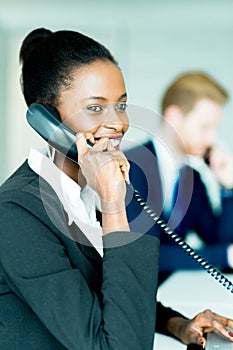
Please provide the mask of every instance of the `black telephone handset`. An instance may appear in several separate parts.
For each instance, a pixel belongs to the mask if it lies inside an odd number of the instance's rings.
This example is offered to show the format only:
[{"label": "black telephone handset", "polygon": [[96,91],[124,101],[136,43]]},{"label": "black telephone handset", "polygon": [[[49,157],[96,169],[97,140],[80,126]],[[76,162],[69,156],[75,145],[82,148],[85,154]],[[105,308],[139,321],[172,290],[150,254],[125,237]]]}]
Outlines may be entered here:
[{"label": "black telephone handset", "polygon": [[209,166],[210,164],[210,160],[209,159],[211,148],[208,148],[204,155],[204,159],[205,163]]},{"label": "black telephone handset", "polygon": [[[38,103],[34,103],[30,105],[27,111],[26,117],[28,122],[36,132],[52,146],[57,150],[62,153],[68,158],[77,163],[78,159],[78,155],[76,145],[76,133],[71,129],[61,122],[60,117],[56,109],[50,105],[46,104]],[[87,142],[89,147],[92,147],[92,145],[88,140]]]},{"label": "black telephone handset", "polygon": [[[49,105],[38,103],[33,103],[28,109],[26,117],[28,122],[37,133],[56,149],[68,158],[77,163],[78,156],[76,146],[76,133],[62,123],[61,123],[59,115],[55,108]],[[160,218],[152,208],[148,205],[139,192],[135,189],[131,183],[127,183],[128,187],[133,191],[133,196],[136,201],[151,218],[175,243],[181,249],[221,284],[233,293],[233,283],[228,279],[216,268],[203,258],[194,250]],[[92,147],[91,142],[87,146]]]}]

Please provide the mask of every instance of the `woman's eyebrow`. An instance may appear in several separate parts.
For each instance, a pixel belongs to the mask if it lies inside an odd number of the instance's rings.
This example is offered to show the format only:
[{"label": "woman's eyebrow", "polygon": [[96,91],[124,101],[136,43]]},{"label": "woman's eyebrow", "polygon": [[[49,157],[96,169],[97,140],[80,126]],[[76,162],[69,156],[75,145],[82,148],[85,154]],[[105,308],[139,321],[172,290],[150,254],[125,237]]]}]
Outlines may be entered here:
[{"label": "woman's eyebrow", "polygon": [[[89,97],[84,99],[83,101],[94,100],[100,100],[107,101],[107,99],[105,97],[101,96],[89,96]],[[127,97],[127,93],[125,93],[121,95],[118,99],[118,101],[119,101]]]},{"label": "woman's eyebrow", "polygon": [[102,100],[106,101],[108,100],[104,97],[100,96],[89,96],[89,97],[84,99],[84,101],[93,100]]},{"label": "woman's eyebrow", "polygon": [[127,98],[127,93],[125,93],[121,95],[119,99],[119,101],[125,98]]}]

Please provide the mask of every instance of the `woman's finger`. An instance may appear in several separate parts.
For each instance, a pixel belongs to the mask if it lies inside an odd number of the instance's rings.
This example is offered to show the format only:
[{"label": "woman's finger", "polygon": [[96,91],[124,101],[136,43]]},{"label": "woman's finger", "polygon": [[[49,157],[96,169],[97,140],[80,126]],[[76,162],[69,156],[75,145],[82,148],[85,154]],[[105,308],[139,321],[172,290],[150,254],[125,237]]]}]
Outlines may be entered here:
[{"label": "woman's finger", "polygon": [[115,151],[115,149],[112,144],[109,138],[105,137],[101,138],[95,143],[93,150],[96,151]]},{"label": "woman's finger", "polygon": [[232,330],[231,330],[225,326],[230,326],[231,322],[225,318],[223,317],[219,317],[220,320],[217,319],[217,318],[214,320],[212,325],[214,329],[218,331],[221,334],[230,340],[233,341],[233,335]]},{"label": "woman's finger", "polygon": [[122,175],[124,180],[128,183],[129,183],[129,166],[128,168],[127,164],[125,164],[120,167],[121,169]]},{"label": "woman's finger", "polygon": [[83,156],[87,153],[90,148],[90,146],[88,146],[87,141],[88,140],[92,143],[94,143],[95,142],[92,134],[90,133],[77,133],[76,136],[76,145],[78,153],[78,162],[80,162],[81,161]]}]

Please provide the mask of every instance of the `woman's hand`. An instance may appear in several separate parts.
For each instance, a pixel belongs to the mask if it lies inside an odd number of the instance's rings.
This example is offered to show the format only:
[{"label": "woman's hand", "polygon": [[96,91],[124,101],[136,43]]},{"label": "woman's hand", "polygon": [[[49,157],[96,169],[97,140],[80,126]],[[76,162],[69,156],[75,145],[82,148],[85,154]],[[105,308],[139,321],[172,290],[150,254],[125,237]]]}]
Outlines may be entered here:
[{"label": "woman's hand", "polygon": [[192,343],[200,345],[205,348],[206,344],[206,340],[204,334],[216,331],[220,333],[229,340],[233,342],[233,334],[227,327],[233,327],[233,320],[227,318],[223,316],[217,314],[209,310],[206,310],[196,315],[193,319],[189,320],[184,318],[178,317],[174,317],[168,320],[167,328],[169,332],[173,334],[185,344],[192,344]]},{"label": "woman's hand", "polygon": [[[98,193],[101,202],[102,216],[103,232],[107,233],[114,230],[129,230],[126,216],[125,207],[126,181],[128,181],[129,164],[126,158],[122,152],[115,149],[109,139],[105,137],[96,142],[87,134],[77,134],[78,162],[82,173],[86,180],[87,184],[91,187]],[[88,148],[87,139],[95,142],[92,148]]]},{"label": "woman's hand", "polygon": [[125,187],[125,183],[128,179],[129,164],[124,154],[120,151],[115,150],[111,142],[108,138],[102,138],[94,144],[92,148],[89,148],[86,141],[87,135],[79,134],[77,136],[78,162],[83,174],[89,186],[93,188],[104,200],[113,201],[119,198],[119,194],[124,197]]}]

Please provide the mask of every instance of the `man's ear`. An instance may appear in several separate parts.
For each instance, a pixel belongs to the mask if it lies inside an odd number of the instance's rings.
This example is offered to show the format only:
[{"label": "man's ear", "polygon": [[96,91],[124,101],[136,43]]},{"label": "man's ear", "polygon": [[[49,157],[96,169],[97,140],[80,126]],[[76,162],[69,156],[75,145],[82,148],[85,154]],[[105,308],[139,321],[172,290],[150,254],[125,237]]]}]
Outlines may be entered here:
[{"label": "man's ear", "polygon": [[165,109],[163,116],[165,120],[175,127],[179,125],[183,122],[184,113],[183,112],[180,107],[174,104],[170,105]]}]

